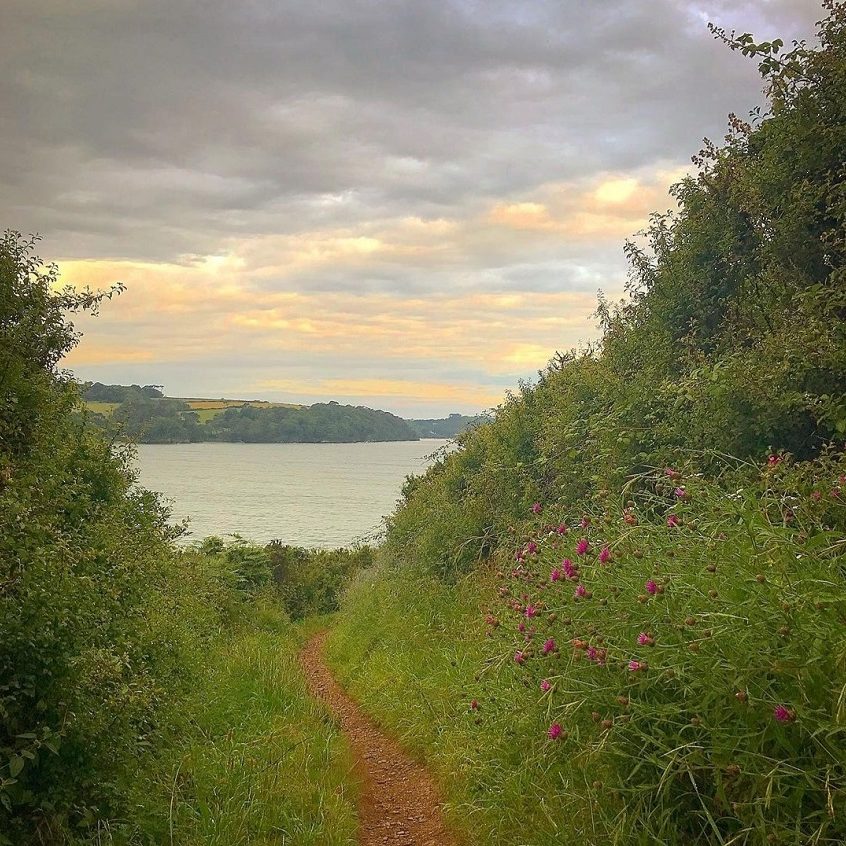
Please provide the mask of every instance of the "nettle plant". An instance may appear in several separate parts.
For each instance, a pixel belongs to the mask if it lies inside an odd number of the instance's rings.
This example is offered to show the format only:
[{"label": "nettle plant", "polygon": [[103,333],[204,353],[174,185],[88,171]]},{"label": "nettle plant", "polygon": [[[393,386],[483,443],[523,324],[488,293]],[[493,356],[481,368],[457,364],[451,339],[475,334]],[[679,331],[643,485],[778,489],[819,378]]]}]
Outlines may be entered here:
[{"label": "nettle plant", "polygon": [[814,462],[799,464],[784,455],[771,455],[761,468],[726,462],[722,479],[710,480],[668,467],[634,477],[620,496],[600,492],[588,513],[571,513],[563,506],[534,503],[528,533],[515,539],[510,564],[499,572],[499,608],[490,608],[484,621],[516,683],[526,685],[526,708],[536,710],[545,750],[575,793],[586,790],[594,829],[604,830],[610,842],[700,842],[731,843],[842,843],[846,837],[846,584],[846,459],[832,449]]}]

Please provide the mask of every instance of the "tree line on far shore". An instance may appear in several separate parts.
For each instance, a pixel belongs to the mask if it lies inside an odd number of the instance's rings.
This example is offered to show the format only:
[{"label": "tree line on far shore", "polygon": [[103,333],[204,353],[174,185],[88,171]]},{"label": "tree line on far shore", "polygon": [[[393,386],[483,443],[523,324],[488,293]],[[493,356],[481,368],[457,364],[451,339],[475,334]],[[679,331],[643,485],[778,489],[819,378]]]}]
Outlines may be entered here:
[{"label": "tree line on far shore", "polygon": [[482,418],[455,414],[443,419],[404,420],[388,412],[360,406],[342,405],[333,401],[306,406],[298,406],[244,401],[239,404],[223,400],[229,407],[203,413],[187,399],[165,397],[162,385],[111,385],[95,382],[84,387],[89,421],[105,430],[110,430],[122,439],[145,443],[183,443],[217,441],[253,443],[303,442],[307,443],[417,440],[421,438],[452,438],[478,422]]}]

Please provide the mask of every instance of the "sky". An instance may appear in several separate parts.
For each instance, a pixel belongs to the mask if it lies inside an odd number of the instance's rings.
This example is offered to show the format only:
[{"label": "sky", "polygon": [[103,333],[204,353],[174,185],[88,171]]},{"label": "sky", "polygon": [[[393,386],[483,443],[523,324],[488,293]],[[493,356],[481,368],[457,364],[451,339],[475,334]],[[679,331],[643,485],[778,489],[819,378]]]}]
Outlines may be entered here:
[{"label": "sky", "polygon": [[59,264],[65,283],[104,288],[121,281],[127,288],[95,317],[77,321],[85,337],[66,363],[81,380],[164,385],[169,396],[257,398],[306,403],[334,400],[424,417],[489,409],[555,354],[596,339],[596,292],[620,298],[626,279],[623,243],[647,224],[649,212],[669,210],[668,186],[688,172],[704,137],[722,139],[729,111],[744,116],[763,99],[756,65],[712,39],[707,21],[763,37],[811,38],[822,10],[815,0],[176,0],[4,0],[0,41],[0,226],[42,235],[39,254]]}]

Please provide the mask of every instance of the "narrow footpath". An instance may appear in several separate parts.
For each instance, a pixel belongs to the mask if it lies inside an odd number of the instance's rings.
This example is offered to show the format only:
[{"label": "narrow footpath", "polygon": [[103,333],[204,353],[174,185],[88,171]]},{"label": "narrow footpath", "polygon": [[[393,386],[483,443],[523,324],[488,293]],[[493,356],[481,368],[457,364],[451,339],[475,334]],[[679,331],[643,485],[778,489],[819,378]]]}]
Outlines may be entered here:
[{"label": "narrow footpath", "polygon": [[359,843],[363,846],[457,846],[457,841],[448,831],[442,818],[442,801],[433,780],[423,765],[410,758],[394,740],[385,735],[336,682],[323,659],[323,649],[327,632],[321,632],[311,639],[302,651],[300,658],[311,694],[326,704],[338,720],[354,756],[354,772],[361,785],[359,805]]}]

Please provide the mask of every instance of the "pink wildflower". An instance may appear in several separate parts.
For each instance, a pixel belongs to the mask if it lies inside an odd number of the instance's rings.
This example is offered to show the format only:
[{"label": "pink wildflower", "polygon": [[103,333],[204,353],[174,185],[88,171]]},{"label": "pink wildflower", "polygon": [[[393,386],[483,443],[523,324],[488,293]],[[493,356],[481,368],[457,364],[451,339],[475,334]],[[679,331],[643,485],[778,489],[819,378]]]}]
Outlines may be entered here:
[{"label": "pink wildflower", "polygon": [[477,701],[478,700],[474,699],[470,701],[470,709],[474,711],[478,710],[479,706]]},{"label": "pink wildflower", "polygon": [[550,576],[550,581],[555,582],[561,579],[561,572],[557,567],[551,571]]},{"label": "pink wildflower", "polygon": [[674,469],[670,467],[665,467],[664,472],[669,478],[673,479],[677,478],[680,474]]},{"label": "pink wildflower", "polygon": [[771,467],[777,466],[778,464],[782,462],[783,458],[780,456],[775,454],[771,454],[768,458],[768,465]]},{"label": "pink wildflower", "polygon": [[818,502],[821,500],[822,496],[821,492],[815,490],[815,491],[812,492],[811,496],[814,501]]},{"label": "pink wildflower", "polygon": [[649,594],[654,595],[658,594],[658,587],[655,581],[649,578],[645,584],[645,588]]},{"label": "pink wildflower", "polygon": [[676,487],[674,491],[674,495],[679,499],[686,499],[688,495],[686,491],[683,487]]},{"label": "pink wildflower", "polygon": [[556,532],[560,535],[566,534],[569,530],[565,523],[560,523],[556,529]]},{"label": "pink wildflower", "polygon": [[541,681],[540,686],[541,691],[545,693],[549,691],[552,686],[550,682],[546,679]]},{"label": "pink wildflower", "polygon": [[637,643],[642,646],[645,645],[652,645],[654,642],[653,638],[646,632],[641,632],[637,638]]},{"label": "pink wildflower", "polygon": [[587,592],[586,588],[583,584],[579,584],[576,589],[574,593],[574,598],[581,598],[586,596]]},{"label": "pink wildflower", "polygon": [[581,538],[578,543],[576,550],[577,554],[581,556],[586,554],[590,548],[590,544],[586,538]]},{"label": "pink wildflower", "polygon": [[542,510],[542,505],[538,502],[534,502],[531,507],[531,509],[532,513],[536,514],[540,514]]},{"label": "pink wildflower", "polygon": [[525,609],[524,613],[527,618],[531,618],[537,615],[537,608],[529,603]]},{"label": "pink wildflower", "polygon": [[556,649],[556,644],[554,638],[550,638],[545,641],[543,648],[543,652],[545,655],[548,654]]},{"label": "pink wildflower", "polygon": [[561,725],[557,723],[553,723],[549,728],[547,733],[549,738],[552,740],[556,740],[559,739],[563,731]]},{"label": "pink wildflower", "polygon": [[795,712],[783,705],[778,705],[773,711],[773,715],[776,720],[783,723],[793,722],[796,717]]},{"label": "pink wildflower", "polygon": [[521,621],[520,622],[517,627],[519,632],[524,633],[526,630],[526,626],[525,622]]},{"label": "pink wildflower", "polygon": [[562,570],[569,580],[578,577],[578,571],[573,565],[570,559],[565,559],[562,563]]},{"label": "pink wildflower", "polygon": [[599,555],[599,559],[600,563],[604,564],[608,562],[611,558],[611,554],[610,549],[606,546],[604,546],[601,551]]},{"label": "pink wildflower", "polygon": [[629,671],[635,672],[643,670],[646,668],[646,664],[633,659],[629,661],[628,667]]},{"label": "pink wildflower", "polygon": [[668,527],[673,528],[679,526],[679,517],[675,514],[670,514],[666,519],[666,523]]},{"label": "pink wildflower", "polygon": [[538,550],[537,544],[533,541],[529,541],[526,546],[525,553],[531,555],[537,554]]},{"label": "pink wildflower", "polygon": [[583,529],[587,529],[590,525],[590,520],[587,516],[583,516],[580,521],[579,526]]},{"label": "pink wildflower", "polygon": [[514,660],[518,665],[522,665],[526,661],[526,657],[522,650],[518,650],[514,656]]}]

